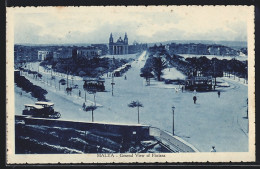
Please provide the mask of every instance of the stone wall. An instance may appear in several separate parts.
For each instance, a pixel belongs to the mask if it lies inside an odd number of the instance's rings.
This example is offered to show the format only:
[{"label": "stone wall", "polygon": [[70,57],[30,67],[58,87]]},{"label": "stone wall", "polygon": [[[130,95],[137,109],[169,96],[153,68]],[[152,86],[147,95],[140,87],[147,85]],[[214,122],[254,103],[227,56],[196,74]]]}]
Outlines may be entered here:
[{"label": "stone wall", "polygon": [[16,115],[15,118],[17,120],[22,120],[28,125],[42,125],[52,127],[72,128],[74,129],[83,131],[96,130],[109,133],[118,134],[122,136],[125,142],[137,141],[144,140],[149,138],[149,127],[151,126],[143,125],[130,125],[120,124],[100,123],[84,122],[72,121],[52,119],[34,118],[33,118],[26,116]]}]

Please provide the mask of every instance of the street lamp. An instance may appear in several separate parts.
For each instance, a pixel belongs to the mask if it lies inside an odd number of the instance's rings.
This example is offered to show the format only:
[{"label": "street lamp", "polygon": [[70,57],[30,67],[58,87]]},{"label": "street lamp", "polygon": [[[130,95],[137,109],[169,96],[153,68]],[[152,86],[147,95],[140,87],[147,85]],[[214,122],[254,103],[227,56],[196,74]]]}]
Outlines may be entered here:
[{"label": "street lamp", "polygon": [[113,95],[113,86],[115,85],[113,71],[112,74],[112,83],[111,81],[112,89],[112,97]]},{"label": "street lamp", "polygon": [[112,64],[112,80],[111,84],[112,88],[112,95],[113,97],[113,92],[114,88],[113,87],[115,84],[114,79],[114,75],[113,70],[115,65],[114,60],[115,59],[113,55]]},{"label": "street lamp", "polygon": [[173,136],[174,134],[174,114],[175,106],[172,106],[173,118]]}]

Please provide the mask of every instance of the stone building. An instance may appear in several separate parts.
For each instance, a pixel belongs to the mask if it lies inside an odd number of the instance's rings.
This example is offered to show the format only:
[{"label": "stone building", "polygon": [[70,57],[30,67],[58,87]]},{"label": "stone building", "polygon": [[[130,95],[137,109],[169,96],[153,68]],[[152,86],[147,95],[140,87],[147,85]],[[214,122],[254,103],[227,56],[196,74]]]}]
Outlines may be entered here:
[{"label": "stone building", "polygon": [[50,54],[50,52],[48,51],[38,51],[38,60],[41,60],[42,61],[46,59]]},{"label": "stone building", "polygon": [[91,46],[95,47],[101,50],[101,55],[105,55],[108,54],[108,48],[107,44],[91,44]]},{"label": "stone building", "polygon": [[98,57],[102,55],[102,51],[96,47],[92,46],[87,46],[89,47],[81,47],[77,49],[77,57],[81,57],[91,59],[94,57]]},{"label": "stone building", "polygon": [[59,48],[53,52],[53,58],[55,61],[59,59],[71,58],[72,56],[72,49],[74,48],[68,47],[61,47]]},{"label": "stone building", "polygon": [[125,34],[124,41],[120,36],[119,39],[115,42],[114,42],[112,33],[110,34],[109,43],[109,54],[114,55],[121,55],[128,54],[128,38],[126,32]]}]

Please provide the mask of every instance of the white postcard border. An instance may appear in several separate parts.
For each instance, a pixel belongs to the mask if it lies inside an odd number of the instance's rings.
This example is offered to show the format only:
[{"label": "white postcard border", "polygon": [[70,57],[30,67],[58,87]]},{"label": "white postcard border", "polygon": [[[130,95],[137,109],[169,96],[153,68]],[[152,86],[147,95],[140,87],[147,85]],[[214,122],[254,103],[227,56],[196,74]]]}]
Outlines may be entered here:
[{"label": "white postcard border", "polygon": [[[137,154],[140,155],[144,155],[144,157],[136,157],[136,154],[133,154],[133,157],[120,157],[121,154],[117,153],[109,157],[97,157],[97,154],[47,154],[29,154],[23,155],[19,154],[15,154],[14,123],[14,56],[14,29],[13,31],[14,25],[13,19],[15,11],[24,12],[39,12],[39,8],[40,8],[42,12],[47,11],[55,11],[54,7],[18,7],[13,8],[9,7],[7,9],[7,27],[6,31],[7,39],[6,43],[7,47],[6,66],[6,111],[7,143],[7,149],[6,154],[7,164],[26,164],[24,163],[33,164],[55,164],[60,163],[64,164],[73,163],[130,163],[137,162],[142,163],[144,162],[149,163],[153,163],[157,162],[161,163],[170,162],[233,162],[251,162],[255,161],[255,71],[254,67],[255,63],[254,59],[255,55],[254,47],[255,45],[255,37],[254,32],[255,28],[254,23],[254,6],[239,6],[242,7],[248,8],[248,50],[248,81],[249,115],[249,152],[235,152],[221,153],[223,152],[211,153],[202,152],[196,153],[159,153],[156,155],[161,155],[166,157],[152,157],[152,153]],[[140,6],[136,7],[131,7],[135,10],[139,10],[142,8],[153,8],[157,9],[170,8],[174,8],[174,6],[153,6],[149,7]],[[62,8],[75,10],[76,7],[62,7]],[[118,6],[116,7],[99,7],[102,8],[122,8]],[[78,7],[81,8],[97,8],[95,7]],[[207,8],[207,6],[203,6],[203,8]],[[127,7],[122,6],[123,9]]]}]

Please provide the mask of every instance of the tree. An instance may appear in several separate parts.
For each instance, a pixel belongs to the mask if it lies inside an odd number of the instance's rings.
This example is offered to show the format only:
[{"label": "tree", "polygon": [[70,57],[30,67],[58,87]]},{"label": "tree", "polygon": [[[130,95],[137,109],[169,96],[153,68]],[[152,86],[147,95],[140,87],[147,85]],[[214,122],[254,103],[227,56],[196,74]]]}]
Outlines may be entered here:
[{"label": "tree", "polygon": [[92,111],[92,122],[94,122],[94,117],[93,113],[96,108],[97,110],[97,106],[93,105],[89,106],[86,106],[85,111]]},{"label": "tree", "polygon": [[61,79],[59,82],[59,91],[60,89],[60,84],[63,85],[67,84],[66,83],[66,80],[65,79]]},{"label": "tree", "polygon": [[94,98],[94,103],[96,107],[96,98],[95,100],[96,96],[96,92],[98,91],[98,87],[96,83],[84,83],[83,88],[85,92],[85,102],[86,100],[86,90],[89,94],[93,94]]},{"label": "tree", "polygon": [[129,105],[128,103],[128,107],[134,108],[137,107],[138,113],[138,125],[139,123],[139,107],[143,107],[143,104],[141,102],[137,101],[132,101]]},{"label": "tree", "polygon": [[153,58],[152,67],[153,71],[156,76],[158,81],[162,80],[161,79],[161,75],[164,73],[161,71],[167,67],[166,61],[163,60],[162,57],[158,56],[160,57],[155,57]]},{"label": "tree", "polygon": [[147,85],[150,85],[150,78],[153,78],[155,76],[151,73],[152,71],[152,69],[148,67],[145,67],[141,69],[141,73],[140,76],[145,78],[146,80]]}]

